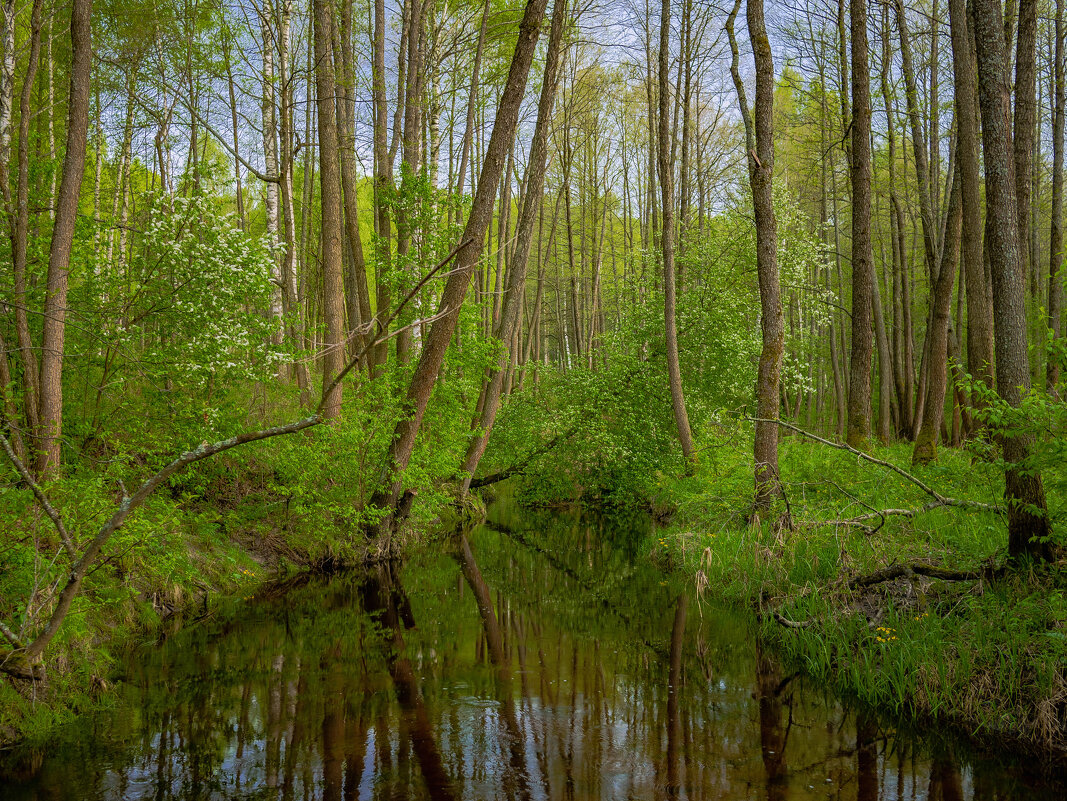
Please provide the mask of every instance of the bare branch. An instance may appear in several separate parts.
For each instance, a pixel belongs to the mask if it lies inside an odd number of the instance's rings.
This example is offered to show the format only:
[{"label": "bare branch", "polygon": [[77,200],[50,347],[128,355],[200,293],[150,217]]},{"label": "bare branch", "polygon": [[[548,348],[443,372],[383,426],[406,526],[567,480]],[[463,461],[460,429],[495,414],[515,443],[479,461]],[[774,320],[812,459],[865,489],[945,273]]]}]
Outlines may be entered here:
[{"label": "bare branch", "polygon": [[784,627],[796,629],[804,629],[813,625],[814,621],[810,619],[802,621],[794,621],[786,618],[776,610],[771,610],[772,615],[777,622]]},{"label": "bare branch", "polygon": [[20,649],[24,647],[23,643],[18,636],[1,621],[0,622],[0,632],[16,649]]},{"label": "bare branch", "polygon": [[1001,513],[1002,509],[994,505],[963,499],[956,499],[942,495],[920,479],[888,461],[882,460],[844,443],[833,442],[779,419],[774,420],[746,417],[751,422],[772,422],[822,444],[851,453],[864,460],[890,470],[916,486],[937,502],[929,508],[948,506],[977,511]]}]

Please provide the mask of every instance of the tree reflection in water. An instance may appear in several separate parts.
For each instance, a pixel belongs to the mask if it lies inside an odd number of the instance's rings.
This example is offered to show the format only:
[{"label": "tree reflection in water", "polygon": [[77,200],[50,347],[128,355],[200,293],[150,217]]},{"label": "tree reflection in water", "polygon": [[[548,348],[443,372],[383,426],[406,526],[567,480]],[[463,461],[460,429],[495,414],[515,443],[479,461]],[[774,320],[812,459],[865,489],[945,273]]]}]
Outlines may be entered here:
[{"label": "tree reflection in water", "polygon": [[837,799],[853,801],[1062,798],[1063,793],[1007,769],[960,765],[950,748],[932,747],[885,729],[876,719],[850,710],[800,678],[786,675],[771,655],[759,648],[745,618],[691,601],[680,584],[653,568],[642,554],[640,519],[609,523],[558,513],[541,515],[497,506],[493,527],[479,527],[411,560],[323,580],[304,579],[187,627],[162,646],[130,656],[122,702],[112,712],[76,723],[50,747],[5,755],[0,766],[0,799],[500,799]]}]

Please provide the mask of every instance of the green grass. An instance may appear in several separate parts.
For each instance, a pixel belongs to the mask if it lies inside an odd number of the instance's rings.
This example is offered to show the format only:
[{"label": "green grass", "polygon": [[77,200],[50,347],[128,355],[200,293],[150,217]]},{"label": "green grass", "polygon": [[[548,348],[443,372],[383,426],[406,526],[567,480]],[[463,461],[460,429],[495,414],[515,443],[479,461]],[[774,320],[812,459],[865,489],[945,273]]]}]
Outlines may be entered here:
[{"label": "green grass", "polygon": [[[1067,575],[1060,565],[1030,566],[987,580],[954,582],[911,576],[853,591],[847,581],[895,563],[923,562],[961,570],[1005,563],[1007,534],[1003,518],[996,514],[943,508],[909,518],[889,517],[874,531],[838,522],[880,509],[921,507],[930,497],[895,474],[843,452],[790,438],[783,441],[780,467],[795,528],[787,531],[769,522],[753,528],[745,517],[752,495],[751,463],[738,451],[734,458],[707,459],[696,477],[661,482],[654,504],[677,510],[668,526],[655,534],[649,546],[652,556],[689,573],[703,594],[760,614],[760,633],[787,661],[847,696],[906,718],[952,720],[973,735],[1007,737],[1042,750],[1067,750]],[[914,471],[929,485],[954,498],[997,504],[1003,485],[994,465],[972,460],[968,453],[943,449],[937,464]],[[900,446],[880,449],[876,455],[908,469],[910,449]],[[1051,511],[1062,532],[1060,498],[1051,497]],[[772,611],[804,628],[780,624]]]}]

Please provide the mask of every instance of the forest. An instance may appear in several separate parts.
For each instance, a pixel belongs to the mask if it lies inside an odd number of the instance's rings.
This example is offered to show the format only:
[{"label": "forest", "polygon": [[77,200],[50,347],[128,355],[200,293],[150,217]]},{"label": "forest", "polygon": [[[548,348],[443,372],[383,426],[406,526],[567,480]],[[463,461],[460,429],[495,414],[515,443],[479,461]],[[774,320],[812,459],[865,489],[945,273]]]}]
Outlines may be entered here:
[{"label": "forest", "polygon": [[[248,598],[286,576],[378,569],[415,553],[446,551],[502,503],[540,514],[634,515],[632,556],[658,566],[683,596],[745,612],[757,646],[863,706],[1044,756],[1067,754],[1067,343],[1064,333],[1065,0],[661,0],[163,0],[0,0],[0,249],[6,270],[0,290],[0,744],[47,738],[57,727],[106,704],[121,680],[124,648],[221,599]],[[591,534],[577,534],[537,553],[587,552]],[[395,692],[422,697],[414,677]]]}]

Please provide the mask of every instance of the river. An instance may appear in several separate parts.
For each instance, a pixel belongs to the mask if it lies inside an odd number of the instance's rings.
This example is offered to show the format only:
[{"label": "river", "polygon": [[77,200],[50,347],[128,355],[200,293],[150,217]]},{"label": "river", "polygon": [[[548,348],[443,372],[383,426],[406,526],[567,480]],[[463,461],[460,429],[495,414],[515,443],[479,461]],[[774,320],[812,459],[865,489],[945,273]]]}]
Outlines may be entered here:
[{"label": "river", "polygon": [[648,521],[640,517],[590,516],[568,511],[534,512],[499,501],[485,526],[431,544],[405,562],[267,587],[248,599],[233,599],[199,619],[190,619],[166,640],[131,650],[115,707],[67,726],[46,746],[7,754],[0,761],[0,799],[523,799],[943,799],[1063,799],[1067,794],[1026,761],[980,753],[937,731],[905,732],[888,721],[858,711],[783,667],[757,646],[749,619],[693,598],[681,577],[667,576],[647,559]]}]

